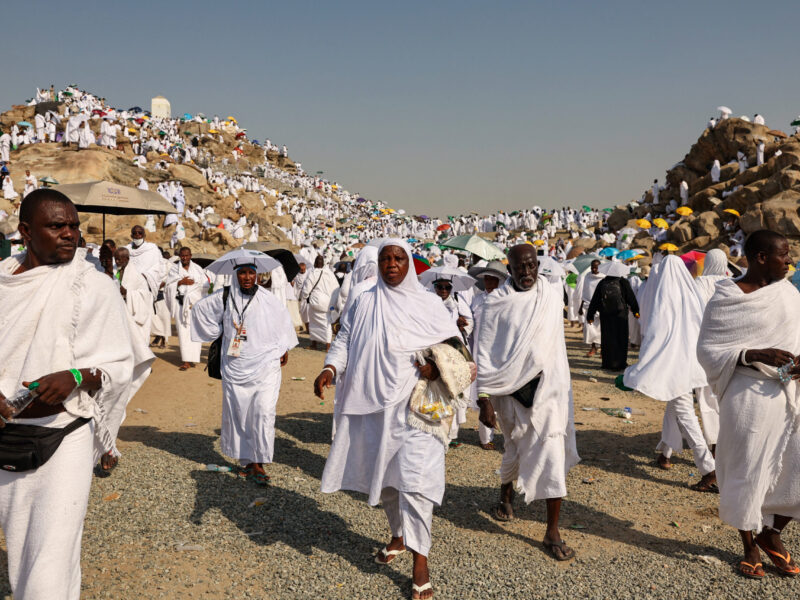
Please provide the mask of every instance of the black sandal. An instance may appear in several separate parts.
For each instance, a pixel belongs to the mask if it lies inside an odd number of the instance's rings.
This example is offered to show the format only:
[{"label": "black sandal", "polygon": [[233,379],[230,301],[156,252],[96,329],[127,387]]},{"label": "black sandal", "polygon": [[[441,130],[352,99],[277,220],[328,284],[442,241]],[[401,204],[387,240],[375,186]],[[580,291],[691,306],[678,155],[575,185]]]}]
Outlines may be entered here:
[{"label": "black sandal", "polygon": [[563,540],[556,543],[543,540],[543,545],[544,547],[552,557],[558,561],[565,561],[570,560],[575,557],[575,551],[571,548],[569,548]]},{"label": "black sandal", "polygon": [[492,510],[492,516],[497,520],[503,522],[509,522],[514,520],[513,510],[511,502],[500,502],[495,505]]}]

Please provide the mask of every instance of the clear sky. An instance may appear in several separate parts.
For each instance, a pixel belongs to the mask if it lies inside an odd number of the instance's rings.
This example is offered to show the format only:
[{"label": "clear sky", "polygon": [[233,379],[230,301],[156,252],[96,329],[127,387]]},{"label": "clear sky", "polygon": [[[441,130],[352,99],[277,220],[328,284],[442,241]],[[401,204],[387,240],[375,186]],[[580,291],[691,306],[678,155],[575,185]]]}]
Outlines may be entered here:
[{"label": "clear sky", "polygon": [[327,2],[218,1],[52,2],[29,0],[2,3],[0,109],[31,97],[37,86],[73,84],[106,97],[115,107],[148,106],[152,95],[166,95],[175,113],[233,114],[254,138],[284,144],[307,171],[321,170],[348,189],[412,212],[443,215],[458,212],[589,204],[600,208],[632,200],[688,151],[719,103],[732,107],[735,116],[762,113],[770,126],[785,130],[800,111],[800,79],[794,71],[799,56],[795,2],[608,1],[496,2],[483,1]]}]

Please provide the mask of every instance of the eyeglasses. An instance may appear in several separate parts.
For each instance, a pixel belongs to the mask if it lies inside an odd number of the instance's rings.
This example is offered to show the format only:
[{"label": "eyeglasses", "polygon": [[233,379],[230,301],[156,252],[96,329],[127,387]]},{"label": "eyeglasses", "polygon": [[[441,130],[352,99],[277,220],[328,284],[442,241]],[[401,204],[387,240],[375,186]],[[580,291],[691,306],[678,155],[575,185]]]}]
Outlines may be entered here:
[{"label": "eyeglasses", "polygon": [[435,284],[435,286],[434,286],[436,290],[442,290],[451,291],[452,289],[452,285],[450,284]]}]

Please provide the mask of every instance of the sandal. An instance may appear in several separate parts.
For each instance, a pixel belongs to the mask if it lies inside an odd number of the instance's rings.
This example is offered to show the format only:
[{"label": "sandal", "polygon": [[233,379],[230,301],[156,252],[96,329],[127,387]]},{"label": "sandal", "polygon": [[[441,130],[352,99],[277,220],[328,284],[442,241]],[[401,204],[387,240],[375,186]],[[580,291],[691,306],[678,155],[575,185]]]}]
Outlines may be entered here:
[{"label": "sandal", "polygon": [[449,447],[452,448],[457,448],[461,446],[463,444],[457,440],[451,440],[449,443]]},{"label": "sandal", "polygon": [[760,562],[753,565],[741,560],[737,567],[737,571],[744,577],[752,579],[761,579],[765,577],[765,572],[762,563]]},{"label": "sandal", "polygon": [[656,461],[657,466],[663,470],[670,470],[673,466],[670,459],[661,454],[660,453]]},{"label": "sandal", "polygon": [[[792,559],[788,551],[785,556],[778,552],[767,547],[759,538],[761,536],[756,536],[755,540],[758,546],[767,553],[774,566],[775,566],[782,575],[794,577],[800,573],[800,567],[797,566]],[[775,558],[779,558],[783,563],[783,566],[777,563]]]},{"label": "sandal", "polygon": [[487,450],[495,450],[496,448],[493,442],[489,442],[485,444],[481,444],[482,449]]},{"label": "sandal", "polygon": [[398,556],[406,552],[407,551],[405,547],[399,550],[388,550],[388,547],[384,547],[375,555],[374,559],[375,563],[384,565],[388,564],[394,560]]},{"label": "sandal", "polygon": [[179,367],[179,371],[184,371],[188,370],[189,367],[185,365],[183,365]]},{"label": "sandal", "polygon": [[719,494],[719,489],[717,483],[704,484],[701,480],[696,483],[688,486],[691,490],[699,492]]},{"label": "sandal", "polygon": [[251,481],[261,486],[267,486],[270,479],[268,475],[258,472],[248,472],[245,478],[247,481]]},{"label": "sandal", "polygon": [[[417,600],[422,597],[422,593],[432,589],[432,585],[430,581],[420,586],[412,583],[412,597],[411,595],[412,600]],[[418,594],[415,599],[414,594]],[[429,598],[433,598],[432,594]]]},{"label": "sandal", "polygon": [[497,520],[503,522],[509,522],[514,520],[513,510],[511,502],[500,502],[495,505],[492,510],[492,516]]},{"label": "sandal", "polygon": [[575,551],[567,546],[565,542],[562,540],[556,543],[545,540],[542,542],[544,547],[550,554],[554,558],[558,561],[566,561],[575,557]]}]

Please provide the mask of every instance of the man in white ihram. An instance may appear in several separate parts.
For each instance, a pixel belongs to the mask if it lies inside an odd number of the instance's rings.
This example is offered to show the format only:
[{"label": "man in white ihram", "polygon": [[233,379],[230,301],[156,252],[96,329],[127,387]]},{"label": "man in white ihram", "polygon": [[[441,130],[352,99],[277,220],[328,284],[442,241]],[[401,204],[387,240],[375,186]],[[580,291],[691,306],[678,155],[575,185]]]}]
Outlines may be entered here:
[{"label": "man in white ihram", "polygon": [[800,310],[800,296],[792,284],[785,279],[791,261],[787,239],[770,230],[760,230],[750,234],[744,245],[749,270],[741,280],[726,279],[719,281],[704,314],[697,346],[697,356],[719,401],[720,429],[717,445],[717,473],[720,495],[719,516],[722,521],[738,529],[743,543],[743,558],[736,567],[745,578],[761,579],[766,576],[758,548],[764,550],[781,575],[797,576],[800,570],[783,544],[781,533],[790,520],[800,518],[800,461],[800,432],[797,427],[800,416],[800,390],[796,381],[800,376],[800,328],[797,321]]},{"label": "man in white ihram", "polygon": [[558,526],[562,499],[566,494],[566,474],[579,460],[576,447],[571,383],[563,327],[563,303],[561,286],[552,284],[538,274],[538,260],[535,248],[527,243],[512,248],[509,254],[510,279],[486,298],[476,313],[476,349],[478,402],[481,422],[492,428],[498,422],[504,437],[504,452],[500,472],[501,483],[500,501],[493,510],[493,516],[502,522],[514,519],[512,504],[515,486],[523,492],[526,503],[546,499],[547,527],[543,544],[548,553],[559,562],[571,559],[576,554],[561,538]]},{"label": "man in white ihram", "polygon": [[599,272],[600,260],[595,260],[591,262],[589,271],[583,273],[578,279],[576,286],[576,294],[580,299],[580,306],[578,314],[583,317],[583,342],[590,345],[590,349],[587,355],[589,357],[593,356],[598,350],[597,346],[601,341],[601,331],[599,318],[596,316],[591,324],[586,319],[586,313],[595,290],[600,281],[605,275]]},{"label": "man in white ihram", "polygon": [[115,440],[131,387],[141,368],[149,369],[149,361],[137,366],[124,305],[114,282],[98,270],[77,246],[80,237],[78,213],[69,198],[49,188],[32,192],[21,204],[19,229],[28,252],[0,261],[0,365],[0,413],[6,421],[14,414],[3,400],[32,383],[38,383],[38,398],[0,430],[0,449],[4,433],[21,424],[69,431],[50,458],[35,469],[16,472],[0,469],[0,524],[6,539],[9,581],[15,598],[22,600],[78,600],[81,586],[80,553],[83,522],[87,507],[93,467],[102,453],[115,450]]},{"label": "man in white ihram", "polygon": [[332,337],[332,329],[328,319],[328,312],[331,295],[339,286],[338,281],[332,271],[326,267],[322,256],[317,256],[314,263],[314,269],[304,282],[299,299],[301,305],[306,304],[308,312],[309,334],[311,341],[310,349],[316,349],[318,344],[323,345],[328,350]]},{"label": "man in white ihram", "polygon": [[184,247],[179,250],[179,262],[173,265],[167,277],[164,295],[171,315],[175,322],[178,335],[182,364],[178,370],[185,371],[200,361],[202,343],[193,339],[191,327],[191,313],[194,305],[204,298],[204,290],[208,288],[208,281],[201,267],[191,260],[192,255],[190,248]]}]

